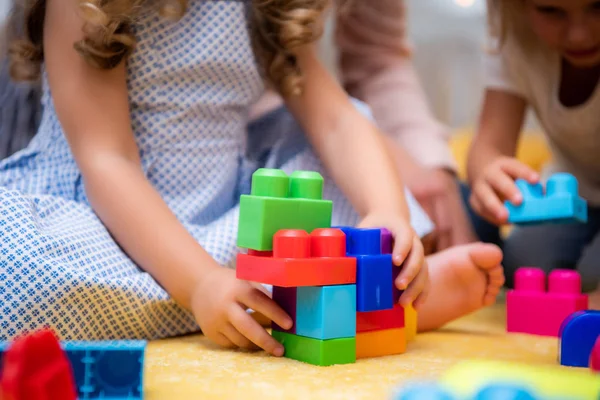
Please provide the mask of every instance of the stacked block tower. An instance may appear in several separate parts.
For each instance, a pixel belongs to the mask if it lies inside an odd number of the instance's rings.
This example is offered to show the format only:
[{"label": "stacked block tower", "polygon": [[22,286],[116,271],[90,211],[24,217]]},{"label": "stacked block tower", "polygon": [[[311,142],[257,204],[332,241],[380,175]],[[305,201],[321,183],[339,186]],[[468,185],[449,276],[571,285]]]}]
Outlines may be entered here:
[{"label": "stacked block tower", "polygon": [[[297,171],[288,176],[285,172],[275,169],[259,169],[253,174],[251,195],[241,195],[238,238],[237,246],[248,251],[237,256],[237,278],[273,286],[273,299],[293,318],[294,324],[289,331],[273,324],[272,335],[285,346],[285,357],[321,366],[353,363],[358,358],[403,353],[406,346],[405,317],[404,309],[396,304],[400,293],[394,290],[393,280],[400,269],[391,265],[391,234],[378,229],[331,228],[333,203],[322,198],[323,178],[319,173],[308,171]],[[416,315],[410,322],[416,327]]]}]

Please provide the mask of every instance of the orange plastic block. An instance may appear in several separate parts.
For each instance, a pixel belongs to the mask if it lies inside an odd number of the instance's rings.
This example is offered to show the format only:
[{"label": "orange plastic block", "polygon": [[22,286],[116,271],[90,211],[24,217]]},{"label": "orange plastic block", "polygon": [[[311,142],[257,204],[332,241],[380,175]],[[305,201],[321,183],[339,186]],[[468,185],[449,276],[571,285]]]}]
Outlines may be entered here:
[{"label": "orange plastic block", "polygon": [[405,327],[405,313],[404,309],[401,305],[397,304],[391,309],[368,312],[357,312],[356,321],[356,329],[357,333],[374,331],[377,330],[385,330]]},{"label": "orange plastic block", "polygon": [[392,329],[358,333],[356,337],[356,358],[370,358],[401,354],[405,353],[406,349],[406,345],[405,328],[395,328],[397,329]]},{"label": "orange plastic block", "polygon": [[273,239],[273,253],[271,258],[265,253],[239,254],[237,258],[236,275],[240,279],[283,287],[318,286],[351,284],[356,282],[356,259],[352,257],[346,257],[346,241],[345,234],[339,229],[326,228],[314,230],[310,235],[306,232],[301,230],[282,230],[277,232]]}]

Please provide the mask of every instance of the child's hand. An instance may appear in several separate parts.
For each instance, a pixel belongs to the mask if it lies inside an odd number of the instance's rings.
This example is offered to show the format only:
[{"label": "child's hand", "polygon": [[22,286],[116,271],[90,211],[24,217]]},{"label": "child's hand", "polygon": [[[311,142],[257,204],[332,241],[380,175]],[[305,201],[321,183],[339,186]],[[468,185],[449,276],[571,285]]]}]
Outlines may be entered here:
[{"label": "child's hand", "polygon": [[506,157],[500,157],[488,166],[474,183],[470,200],[471,205],[478,214],[490,222],[497,225],[505,224],[508,220],[508,211],[504,205],[504,201],[508,200],[515,205],[519,205],[523,200],[522,195],[515,183],[515,179],[523,179],[533,184],[537,183],[539,179],[538,173],[533,169],[514,158]]},{"label": "child's hand", "polygon": [[192,310],[199,325],[205,335],[219,345],[230,348],[235,347],[250,349],[262,348],[269,353],[276,356],[282,356],[284,352],[283,346],[272,337],[246,310],[250,308],[262,314],[285,329],[291,328],[293,321],[264,291],[251,283],[237,279],[234,270],[226,268],[217,267],[206,275],[195,290],[192,301]]},{"label": "child's hand", "polygon": [[371,214],[361,221],[358,228],[386,228],[391,232],[394,239],[394,246],[392,256],[393,264],[399,267],[402,265],[402,269],[395,282],[397,288],[404,291],[400,299],[400,303],[404,306],[411,304],[411,302],[416,309],[422,304],[426,297],[429,284],[428,268],[425,261],[423,244],[406,219],[399,215],[381,214]]}]

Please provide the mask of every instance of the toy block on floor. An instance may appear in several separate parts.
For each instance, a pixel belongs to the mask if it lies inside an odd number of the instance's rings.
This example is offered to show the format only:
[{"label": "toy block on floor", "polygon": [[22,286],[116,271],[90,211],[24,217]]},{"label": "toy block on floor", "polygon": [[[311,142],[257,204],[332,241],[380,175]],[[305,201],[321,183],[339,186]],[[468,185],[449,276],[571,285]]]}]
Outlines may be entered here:
[{"label": "toy block on floor", "polygon": [[558,337],[561,326],[564,320],[575,312],[588,309],[588,296],[581,293],[581,277],[576,271],[568,270],[555,270],[550,273],[548,279],[548,288],[546,292],[546,274],[540,268],[520,268],[515,275],[515,289],[507,292],[507,331],[545,336],[551,336]]},{"label": "toy block on floor", "polygon": [[597,375],[593,374],[586,370],[565,368],[560,366],[532,365],[509,362],[491,361],[466,361],[449,368],[438,381],[462,399],[473,399],[479,391],[493,383],[508,382],[514,385],[525,386],[534,390],[537,395],[544,399],[555,400],[560,399],[579,400],[600,399],[600,380]]},{"label": "toy block on floor", "polygon": [[547,182],[545,195],[541,183],[533,185],[524,180],[515,181],[523,196],[523,201],[518,207],[506,200],[505,204],[509,212],[508,223],[523,225],[545,223],[587,223],[587,202],[579,196],[577,179],[572,175],[564,173],[554,174]]},{"label": "toy block on floor", "polygon": [[239,221],[237,245],[242,248],[264,251],[271,250],[273,245],[272,241],[275,233],[283,229],[296,229],[310,232],[319,228],[327,228],[331,226],[332,202],[322,199],[323,179],[321,175],[315,172],[305,171],[297,171],[288,176],[283,170],[269,169],[260,169],[253,173],[251,195],[241,195],[240,202]]},{"label": "toy block on floor", "polygon": [[416,384],[411,384],[404,387],[399,393],[394,396],[394,400],[558,400],[554,398],[541,397],[534,391],[526,385],[517,385],[506,382],[493,383],[482,388],[471,397],[467,397],[459,396],[452,392],[445,386],[435,382],[423,382]]},{"label": "toy block on floor", "polygon": [[575,367],[588,367],[593,348],[600,334],[600,311],[587,310],[577,312],[568,317],[561,326],[559,345],[559,361],[561,365]]},{"label": "toy block on floor", "polygon": [[293,328],[285,330],[273,323],[271,329],[322,340],[339,338],[352,337],[356,336],[356,285],[334,285],[328,286],[289,288],[273,287],[273,299],[288,313],[294,322]]},{"label": "toy block on floor", "polygon": [[346,252],[348,256],[356,259],[357,312],[365,312],[392,309],[394,302],[394,278],[394,269],[400,270],[393,265],[391,254],[382,254],[381,235],[381,229],[360,229],[348,227],[339,227],[346,235]]},{"label": "toy block on floor", "polygon": [[346,239],[342,231],[337,229],[315,229],[310,235],[304,231],[298,230],[282,230],[277,232],[273,240],[274,246],[272,257],[265,257],[246,254],[237,254],[236,275],[238,279],[284,287],[321,286],[331,285],[352,284],[356,283],[356,260],[351,257],[347,257],[345,253]]},{"label": "toy block on floor", "polygon": [[284,329],[274,322],[271,323],[271,328],[278,331],[295,334],[296,332],[297,299],[297,287],[286,287],[274,286],[272,292],[272,298],[276,304],[278,304],[288,315],[294,323],[290,329]]},{"label": "toy block on floor", "polygon": [[600,372],[600,336],[599,336],[596,341],[592,350],[590,357],[589,363],[589,367],[592,371],[597,373]]},{"label": "toy block on floor", "polygon": [[[72,342],[66,341],[59,344],[66,354],[72,371],[79,399],[132,400],[143,399],[143,367],[146,341],[113,341],[91,342]],[[0,352],[5,353],[10,348],[10,344],[6,343],[0,346]]]},{"label": "toy block on floor", "polygon": [[405,328],[405,310],[401,305],[395,304],[393,308],[388,310],[383,310],[368,312],[356,312],[356,333],[360,333],[381,330],[401,328]]},{"label": "toy block on floor", "polygon": [[3,346],[3,358],[1,364],[0,397],[13,400],[77,400],[77,394],[71,365],[57,338],[51,330],[44,330],[16,339],[12,344]]},{"label": "toy block on floor", "polygon": [[322,340],[343,338],[356,336],[356,285],[337,285],[335,286],[311,287],[301,287],[297,289],[297,295],[296,334],[303,336]]},{"label": "toy block on floor", "polygon": [[314,339],[277,331],[273,331],[272,334],[275,339],[284,345],[285,351],[284,357],[307,363],[320,366],[327,366],[345,364],[351,364],[356,362],[356,337],[324,340]]},{"label": "toy block on floor", "polygon": [[407,341],[411,341],[415,339],[417,335],[417,323],[418,315],[412,304],[405,307],[404,306],[405,324],[405,333]]},{"label": "toy block on floor", "polygon": [[394,329],[379,330],[359,333],[356,334],[356,358],[358,359],[379,357],[391,355],[403,354],[406,350],[406,340],[404,330],[404,328],[396,328]]}]

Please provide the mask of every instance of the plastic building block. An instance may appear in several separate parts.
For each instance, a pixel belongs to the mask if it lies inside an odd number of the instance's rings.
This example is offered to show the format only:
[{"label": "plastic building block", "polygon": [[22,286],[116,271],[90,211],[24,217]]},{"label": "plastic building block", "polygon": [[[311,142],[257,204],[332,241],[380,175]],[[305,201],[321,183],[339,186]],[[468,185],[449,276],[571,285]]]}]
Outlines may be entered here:
[{"label": "plastic building block", "polygon": [[523,225],[543,223],[566,223],[587,222],[587,202],[578,195],[578,182],[574,176],[566,173],[560,173],[552,176],[547,182],[545,195],[541,183],[533,185],[524,180],[517,180],[516,184],[523,195],[523,201],[518,207],[508,201],[504,203],[509,211],[509,223]]},{"label": "plastic building block", "polygon": [[273,240],[274,244],[273,257],[264,257],[246,254],[237,254],[236,277],[240,279],[283,287],[322,286],[331,285],[356,284],[356,259],[345,255],[345,236],[341,230],[329,228],[315,230],[309,236],[305,231],[297,230],[282,230],[277,232]]},{"label": "plastic building block", "polygon": [[392,355],[403,354],[406,350],[406,340],[404,330],[404,328],[397,328],[395,329],[382,330],[359,333],[356,336],[356,355],[357,359],[378,357]]},{"label": "plastic building block", "polygon": [[343,364],[351,364],[356,362],[356,338],[345,338],[324,340],[314,339],[277,331],[273,331],[272,335],[278,342],[282,343],[285,349],[285,357],[310,364],[321,366],[327,366]]},{"label": "plastic building block", "polygon": [[[143,367],[146,341],[117,341],[87,342],[71,342],[67,341],[59,343],[66,354],[70,363],[78,393],[78,399],[93,399],[100,398],[108,400],[137,400],[143,398]],[[0,351],[4,352],[10,345],[6,343],[0,346]]]},{"label": "plastic building block", "polygon": [[351,337],[356,337],[356,285],[337,285],[335,286],[309,287],[301,287],[297,288],[296,334],[301,336],[324,340]]},{"label": "plastic building block", "polygon": [[439,382],[461,398],[471,399],[482,389],[494,383],[506,383],[512,385],[518,385],[529,388],[538,396],[544,399],[558,399],[581,400],[598,399],[600,395],[600,380],[597,375],[592,374],[585,370],[565,368],[560,366],[532,365],[506,362],[484,361],[468,361],[456,365],[447,370],[441,377]]},{"label": "plastic building block", "polygon": [[310,232],[318,228],[327,228],[331,226],[332,202],[322,199],[323,179],[321,175],[315,172],[303,171],[296,171],[289,176],[281,170],[271,169],[260,169],[253,173],[251,195],[241,195],[237,245],[242,248],[264,251],[272,250],[273,238],[276,232],[283,229],[298,229]]},{"label": "plastic building block", "polygon": [[78,389],[80,399],[91,399],[100,398],[104,399],[135,400],[143,398],[143,367],[147,341],[108,341],[106,342],[65,342],[63,346],[72,365]]},{"label": "plastic building block", "polygon": [[405,322],[405,332],[406,338],[408,342],[414,340],[417,335],[417,320],[418,316],[417,312],[412,305],[407,306],[404,308]]},{"label": "plastic building block", "polygon": [[478,391],[473,398],[468,398],[456,396],[445,386],[432,382],[424,382],[417,384],[413,384],[406,387],[397,395],[393,398],[396,400],[488,400],[547,400],[537,396],[526,386],[521,386],[508,383],[501,383],[491,384]]},{"label": "plastic building block", "polygon": [[600,372],[600,336],[599,336],[596,341],[592,350],[590,357],[589,365],[590,369],[594,372]]},{"label": "plastic building block", "polygon": [[17,339],[9,346],[5,346],[5,350],[2,365],[2,375],[0,383],[1,398],[14,400],[76,400],[77,396],[76,389],[71,367],[68,358],[62,349],[58,340],[51,330],[43,330]]},{"label": "plastic building block", "polygon": [[[393,250],[394,240],[392,235],[390,231],[384,228],[381,231],[381,254],[392,254]],[[401,268],[392,266],[392,280],[393,284],[392,289],[393,304],[397,304],[403,292],[397,288],[395,282],[397,278],[401,271]]]},{"label": "plastic building block", "polygon": [[588,296],[581,293],[581,277],[576,271],[568,270],[555,270],[550,273],[548,279],[548,291],[546,291],[546,275],[540,268],[520,268],[515,275],[515,289],[507,292],[507,331],[533,334],[537,335],[558,337],[561,325],[565,319],[575,312],[588,309]]},{"label": "plastic building block", "polygon": [[393,284],[394,268],[391,254],[381,254],[382,249],[381,242],[381,229],[361,229],[342,227],[341,229],[346,235],[346,251],[348,256],[356,258],[357,311],[364,312],[383,310],[392,308],[394,304],[393,293],[394,282]]},{"label": "plastic building block", "polygon": [[492,384],[480,390],[475,397],[474,400],[543,400],[535,395],[527,388],[523,386],[512,385],[507,383],[500,383],[496,384]]},{"label": "plastic building block", "polygon": [[404,309],[401,305],[397,304],[392,309],[368,312],[358,312],[356,315],[356,332],[358,333],[390,329],[401,328],[405,328],[405,313]]},{"label": "plastic building block", "polygon": [[587,310],[574,313],[565,320],[561,328],[559,346],[559,360],[561,365],[576,367],[588,367],[592,350],[600,333],[600,311]]},{"label": "plastic building block", "polygon": [[413,383],[405,386],[392,398],[395,400],[457,400],[455,396],[446,388],[433,382],[420,382],[418,383]]},{"label": "plastic building block", "polygon": [[273,330],[295,334],[296,332],[296,327],[297,297],[297,287],[280,287],[276,286],[273,287],[272,298],[290,317],[294,321],[294,325],[290,329],[286,330],[281,327],[272,321],[272,326]]}]

